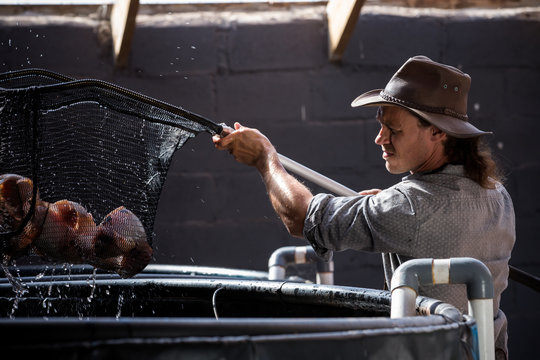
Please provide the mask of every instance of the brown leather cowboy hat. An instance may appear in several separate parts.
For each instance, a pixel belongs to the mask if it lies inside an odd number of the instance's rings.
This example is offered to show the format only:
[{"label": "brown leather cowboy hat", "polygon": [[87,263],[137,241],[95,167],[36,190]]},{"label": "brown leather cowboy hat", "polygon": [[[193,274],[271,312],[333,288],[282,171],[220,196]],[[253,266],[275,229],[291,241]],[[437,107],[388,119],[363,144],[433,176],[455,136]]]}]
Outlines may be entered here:
[{"label": "brown leather cowboy hat", "polygon": [[473,137],[492,133],[480,130],[468,122],[467,109],[467,100],[471,82],[470,76],[456,68],[448,65],[437,63],[424,56],[416,56],[408,59],[405,63],[393,76],[384,89],[378,89],[367,92],[357,97],[352,103],[352,107],[392,105],[406,108],[451,136],[462,138]]}]

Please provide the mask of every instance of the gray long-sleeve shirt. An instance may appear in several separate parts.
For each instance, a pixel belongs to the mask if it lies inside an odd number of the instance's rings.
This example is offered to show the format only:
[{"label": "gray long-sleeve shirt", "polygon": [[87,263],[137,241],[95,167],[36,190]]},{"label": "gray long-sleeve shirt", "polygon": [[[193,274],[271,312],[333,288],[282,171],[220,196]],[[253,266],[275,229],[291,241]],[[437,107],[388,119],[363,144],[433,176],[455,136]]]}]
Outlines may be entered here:
[{"label": "gray long-sleeve shirt", "polygon": [[[402,262],[412,258],[435,258],[472,257],[482,261],[491,271],[494,284],[494,315],[498,311],[501,293],[507,287],[508,263],[515,240],[515,218],[512,201],[505,188],[500,183],[493,189],[486,189],[464,176],[463,166],[447,165],[442,170],[432,173],[420,173],[407,176],[399,183],[374,195],[343,197],[337,197],[327,194],[318,194],[312,199],[307,212],[303,230],[305,238],[309,241],[317,253],[327,259],[333,251],[349,249],[383,253],[385,275],[388,282],[396,267]],[[452,304],[464,312],[468,309],[465,285],[440,285],[420,288],[420,294]],[[505,321],[496,325],[496,333],[505,326]]]}]

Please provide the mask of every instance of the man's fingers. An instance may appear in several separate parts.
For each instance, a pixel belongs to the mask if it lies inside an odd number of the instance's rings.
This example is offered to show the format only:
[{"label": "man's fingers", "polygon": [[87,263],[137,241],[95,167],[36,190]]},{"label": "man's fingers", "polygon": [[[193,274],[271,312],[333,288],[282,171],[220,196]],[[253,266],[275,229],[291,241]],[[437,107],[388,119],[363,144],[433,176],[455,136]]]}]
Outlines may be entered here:
[{"label": "man's fingers", "polygon": [[371,189],[367,190],[364,190],[358,193],[361,195],[375,195],[382,191],[381,189]]}]

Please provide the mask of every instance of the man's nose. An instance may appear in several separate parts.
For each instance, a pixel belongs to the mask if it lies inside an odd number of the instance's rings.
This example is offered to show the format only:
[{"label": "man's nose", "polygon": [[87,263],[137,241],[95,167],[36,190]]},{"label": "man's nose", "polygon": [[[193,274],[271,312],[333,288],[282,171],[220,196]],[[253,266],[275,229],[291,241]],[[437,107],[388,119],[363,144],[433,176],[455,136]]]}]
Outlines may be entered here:
[{"label": "man's nose", "polygon": [[383,128],[381,128],[375,139],[375,143],[378,145],[381,145],[390,143],[389,131],[388,131]]}]

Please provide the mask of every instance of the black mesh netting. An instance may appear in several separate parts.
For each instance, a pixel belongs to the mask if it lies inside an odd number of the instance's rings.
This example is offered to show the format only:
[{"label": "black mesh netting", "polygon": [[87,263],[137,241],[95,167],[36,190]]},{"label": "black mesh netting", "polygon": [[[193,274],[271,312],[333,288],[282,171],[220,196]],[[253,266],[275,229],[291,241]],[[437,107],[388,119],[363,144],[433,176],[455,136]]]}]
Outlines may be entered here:
[{"label": "black mesh netting", "polygon": [[160,194],[173,154],[190,138],[203,131],[213,134],[221,131],[221,126],[185,110],[100,80],[75,80],[40,68],[0,74],[0,228],[4,266],[10,259],[29,254],[37,254],[46,259],[59,262],[88,263],[100,268],[114,271],[125,277],[133,275],[142,269],[150,259],[154,220]]}]

